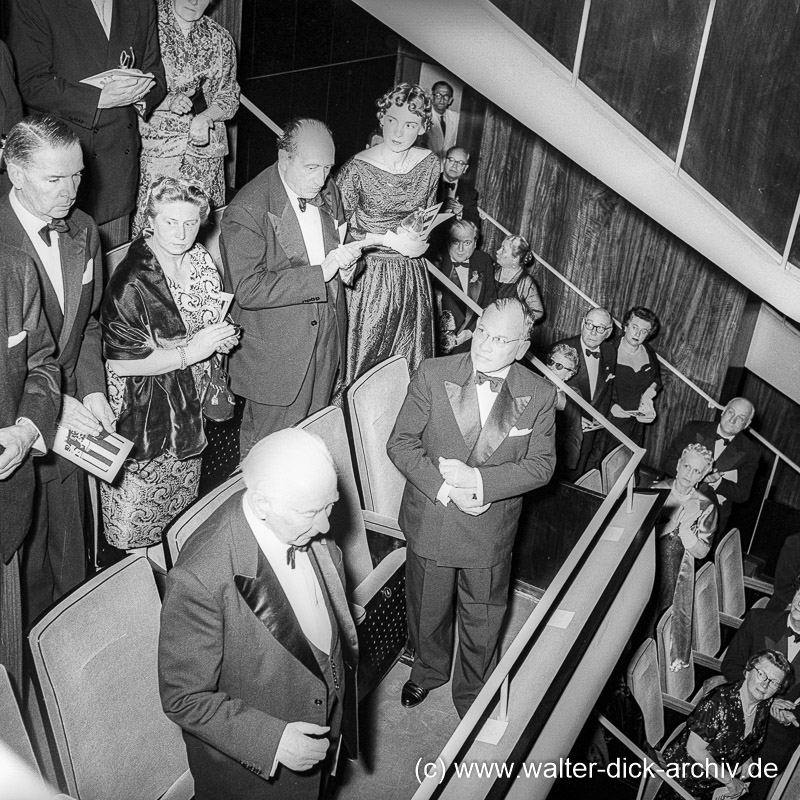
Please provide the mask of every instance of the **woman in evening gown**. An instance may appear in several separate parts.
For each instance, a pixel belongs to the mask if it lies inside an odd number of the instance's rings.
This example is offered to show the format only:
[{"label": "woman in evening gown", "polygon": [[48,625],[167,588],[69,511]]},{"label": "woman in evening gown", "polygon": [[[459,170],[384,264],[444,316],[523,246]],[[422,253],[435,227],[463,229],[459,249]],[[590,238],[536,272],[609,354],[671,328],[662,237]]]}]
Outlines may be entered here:
[{"label": "woman in evening gown", "polygon": [[344,164],[336,179],[348,215],[350,236],[359,241],[371,234],[380,245],[364,253],[356,268],[352,286],[347,288],[348,308],[348,340],[344,381],[346,387],[375,365],[396,354],[405,356],[413,373],[424,358],[433,357],[433,321],[430,285],[423,257],[410,258],[382,245],[382,234],[395,230],[410,213],[434,204],[440,169],[439,159],[429,150],[413,146],[417,137],[426,131],[430,123],[431,100],[417,85],[400,84],[378,100],[378,117],[384,141],[359,153]]}]

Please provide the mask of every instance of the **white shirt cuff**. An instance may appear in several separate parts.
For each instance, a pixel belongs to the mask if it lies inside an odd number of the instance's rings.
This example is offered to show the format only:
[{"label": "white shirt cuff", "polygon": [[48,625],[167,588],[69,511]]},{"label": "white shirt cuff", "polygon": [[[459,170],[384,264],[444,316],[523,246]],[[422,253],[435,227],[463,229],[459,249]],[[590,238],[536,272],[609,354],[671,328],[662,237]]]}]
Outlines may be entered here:
[{"label": "white shirt cuff", "polygon": [[475,492],[477,501],[479,505],[484,505],[484,488],[482,478],[480,471],[477,467],[473,468],[475,474],[476,480],[476,488]]},{"label": "white shirt cuff", "polygon": [[40,456],[46,454],[47,448],[41,433],[36,425],[28,418],[22,417],[16,420],[16,425],[26,424],[33,428],[36,434],[36,438],[31,447],[33,454]]},{"label": "white shirt cuff", "polygon": [[435,499],[439,502],[444,506],[448,506],[450,499],[450,492],[453,487],[445,481],[440,488]]}]

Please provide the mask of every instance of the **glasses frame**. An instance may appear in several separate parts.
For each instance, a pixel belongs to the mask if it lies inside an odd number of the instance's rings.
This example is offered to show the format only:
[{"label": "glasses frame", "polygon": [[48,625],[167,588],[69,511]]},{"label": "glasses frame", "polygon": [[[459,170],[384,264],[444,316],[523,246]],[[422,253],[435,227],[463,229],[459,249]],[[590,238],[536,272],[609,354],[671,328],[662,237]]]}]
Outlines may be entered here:
[{"label": "glasses frame", "polygon": [[584,319],[582,323],[586,329],[594,333],[598,334],[602,334],[607,332],[613,328],[613,323],[609,325],[605,326],[597,325],[591,323]]},{"label": "glasses frame", "polygon": [[451,157],[445,157],[445,161],[446,161],[461,168],[466,168],[469,164],[469,162],[455,159]]},{"label": "glasses frame", "polygon": [[777,691],[783,683],[783,679],[776,682],[776,680],[769,677],[766,672],[765,672],[758,667],[754,665],[752,669],[756,672],[759,681],[766,682],[769,687],[774,687]]},{"label": "glasses frame", "polygon": [[508,339],[504,337],[489,334],[481,325],[476,327],[473,336],[485,341],[486,339],[490,340],[493,347],[507,346],[515,342],[528,341],[527,337],[512,339]]}]

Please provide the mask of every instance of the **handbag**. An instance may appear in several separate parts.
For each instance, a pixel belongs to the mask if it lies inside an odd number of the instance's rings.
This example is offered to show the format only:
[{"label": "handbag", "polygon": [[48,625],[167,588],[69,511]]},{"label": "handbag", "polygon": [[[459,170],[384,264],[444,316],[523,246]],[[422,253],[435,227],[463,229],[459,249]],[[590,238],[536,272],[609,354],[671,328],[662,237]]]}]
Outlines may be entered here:
[{"label": "handbag", "polygon": [[229,387],[228,373],[219,354],[213,354],[210,363],[210,374],[204,375],[201,396],[201,406],[203,415],[208,419],[217,422],[223,422],[232,418],[235,408],[235,398]]}]

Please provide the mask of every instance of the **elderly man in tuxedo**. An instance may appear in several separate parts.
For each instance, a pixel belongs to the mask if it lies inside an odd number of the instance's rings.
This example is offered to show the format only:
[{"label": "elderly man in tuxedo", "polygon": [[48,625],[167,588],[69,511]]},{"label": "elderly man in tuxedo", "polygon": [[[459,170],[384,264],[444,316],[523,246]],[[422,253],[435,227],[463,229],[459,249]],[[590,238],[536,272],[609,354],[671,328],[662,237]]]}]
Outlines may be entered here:
[{"label": "elderly man in tuxedo", "polygon": [[[612,399],[612,384],[616,367],[616,350],[608,340],[614,329],[612,316],[605,308],[589,308],[582,319],[580,334],[557,342],[552,346],[563,344],[573,347],[579,355],[577,372],[568,382],[587,402],[603,415],[607,415]],[[582,417],[581,422],[582,437],[579,455],[573,469],[566,471],[565,478],[574,481],[595,465],[598,458],[593,449],[598,425],[592,418]]]},{"label": "elderly man in tuxedo", "polygon": [[[86,176],[78,205],[100,225],[105,250],[123,243],[129,236],[129,216],[135,204],[139,172],[139,137],[137,113],[147,117],[166,96],[166,81],[159,48],[156,5],[152,0],[12,0],[9,44],[16,63],[21,96],[29,112],[52,115],[68,124],[79,136],[86,161]],[[120,66],[128,69],[128,74],[99,82],[85,80]]]},{"label": "elderly man in tuxedo", "polygon": [[7,348],[0,347],[0,508],[3,512],[0,527],[0,661],[17,681],[21,678],[22,660],[22,626],[20,610],[19,565],[18,550],[29,529],[33,509],[35,482],[31,452],[41,455],[52,443],[56,417],[60,406],[60,369],[54,358],[54,344],[41,310],[39,283],[36,268],[28,255],[0,243],[0,340],[7,339]]},{"label": "elderly man in tuxedo", "polygon": [[239,438],[242,456],[263,436],[294,424],[327,405],[331,399],[345,348],[346,305],[339,271],[351,268],[367,241],[343,245],[347,225],[339,191],[328,175],[336,157],[331,133],[324,123],[311,119],[292,119],[278,142],[279,161],[258,175],[239,192],[223,214],[220,243],[227,291],[234,293],[232,317],[245,331],[240,345],[230,357],[231,390],[247,399]]},{"label": "elderly man in tuxedo", "polygon": [[[742,624],[736,633],[722,660],[721,670],[727,681],[738,681],[742,679],[745,665],[751,656],[762,649],[773,649],[785,656],[792,666],[793,673],[788,689],[773,700],[770,710],[771,718],[765,741],[758,755],[762,765],[762,775],[765,764],[775,764],[780,772],[785,768],[793,752],[800,744],[800,706],[800,674],[800,576],[796,576],[794,592],[789,609],[752,609],[746,614]],[[749,796],[756,800],[765,800],[771,784],[771,779],[761,777],[751,780]]]},{"label": "elderly man in tuxedo", "polygon": [[453,618],[457,617],[459,641],[451,692],[457,712],[463,718],[497,662],[499,637],[507,605],[511,568],[511,555],[524,493],[549,482],[555,463],[555,391],[549,383],[515,362],[526,352],[534,319],[526,305],[515,297],[498,300],[486,309],[473,335],[471,353],[424,361],[412,380],[386,449],[391,459],[407,479],[398,520],[407,540],[406,584],[409,636],[416,655],[409,679],[402,689],[402,705],[412,708],[424,701],[430,691],[450,680],[454,633]]},{"label": "elderly man in tuxedo", "polygon": [[463,179],[469,169],[470,153],[462,147],[456,146],[449,149],[442,160],[442,171],[437,189],[437,201],[442,202],[441,212],[451,212],[459,220],[464,219],[472,222],[477,226],[481,223],[478,211],[478,195],[477,190]]},{"label": "elderly man in tuxedo", "polygon": [[338,498],[336,474],[330,454],[320,439],[300,429],[287,429],[266,437],[253,447],[243,463],[245,490],[232,496],[190,536],[168,576],[162,612],[159,652],[160,690],[165,713],[182,728],[197,800],[286,798],[316,800],[337,756],[340,730],[352,757],[357,753],[355,674],[358,642],[345,595],[341,552],[329,536],[329,515]]},{"label": "elderly man in tuxedo", "polygon": [[[8,135],[4,155],[13,188],[9,195],[0,199],[0,241],[23,250],[35,263],[42,292],[43,314],[56,345],[56,357],[62,373],[60,424],[83,433],[98,435],[104,428],[112,431],[116,420],[106,398],[106,386],[97,313],[102,292],[102,264],[99,235],[93,219],[73,207],[84,166],[80,143],[74,132],[61,121],[47,117],[30,117],[17,124]],[[25,619],[28,623],[86,577],[84,471],[65,459],[52,453],[36,462],[37,488],[34,521],[23,551],[22,580]]]},{"label": "elderly man in tuxedo", "polygon": [[688,444],[699,443],[711,451],[714,457],[714,469],[704,480],[716,493],[720,509],[718,531],[725,534],[732,504],[745,502],[749,497],[759,461],[759,453],[757,445],[747,437],[745,432],[752,422],[755,412],[753,404],[745,398],[738,397],[731,400],[722,411],[719,423],[704,421],[691,421],[686,423],[667,449],[662,466],[667,475],[674,476],[680,455]]}]

